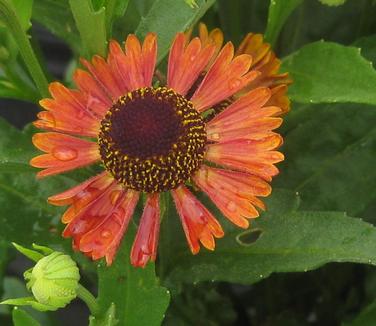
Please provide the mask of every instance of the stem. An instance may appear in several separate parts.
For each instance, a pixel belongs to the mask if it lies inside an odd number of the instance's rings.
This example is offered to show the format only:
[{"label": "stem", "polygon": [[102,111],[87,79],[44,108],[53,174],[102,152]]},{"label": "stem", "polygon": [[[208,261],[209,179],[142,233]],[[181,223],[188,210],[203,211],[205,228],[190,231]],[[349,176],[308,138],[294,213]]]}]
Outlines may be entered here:
[{"label": "stem", "polygon": [[93,295],[91,295],[93,294],[80,284],[79,283],[77,291],[77,295],[80,299],[84,301],[88,307],[91,313],[91,315],[95,316],[98,315],[99,311],[99,306],[96,299]]},{"label": "stem", "polygon": [[31,46],[30,42],[26,33],[22,28],[17,15],[12,6],[7,0],[0,0],[0,17],[6,24],[13,35],[19,47],[20,53],[31,76],[35,83],[42,97],[49,97],[48,84],[47,80],[39,63]]}]

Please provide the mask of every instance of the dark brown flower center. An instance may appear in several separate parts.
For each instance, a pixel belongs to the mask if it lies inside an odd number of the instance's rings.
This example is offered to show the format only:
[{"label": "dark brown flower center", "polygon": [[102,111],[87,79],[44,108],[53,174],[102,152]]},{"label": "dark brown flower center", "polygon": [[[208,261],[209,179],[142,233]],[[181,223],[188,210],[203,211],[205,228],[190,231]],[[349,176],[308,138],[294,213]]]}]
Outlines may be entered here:
[{"label": "dark brown flower center", "polygon": [[127,187],[139,191],[150,192],[160,192],[172,189],[183,183],[199,168],[204,156],[206,140],[205,126],[200,114],[195,110],[191,102],[184,97],[165,87],[157,88],[140,88],[121,97],[109,110],[102,121],[98,140],[102,161],[107,170],[113,175],[115,179]]}]

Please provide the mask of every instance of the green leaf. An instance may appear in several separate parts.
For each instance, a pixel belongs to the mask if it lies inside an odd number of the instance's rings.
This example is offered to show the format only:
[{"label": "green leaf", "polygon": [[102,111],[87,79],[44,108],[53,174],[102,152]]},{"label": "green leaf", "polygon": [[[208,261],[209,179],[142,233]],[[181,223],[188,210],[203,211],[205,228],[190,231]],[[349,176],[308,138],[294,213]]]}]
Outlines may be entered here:
[{"label": "green leaf", "polygon": [[376,64],[376,35],[372,35],[372,36],[363,37],[357,40],[353,45],[353,46],[358,47],[361,49],[361,53],[364,57],[372,62],[375,68]]},{"label": "green leaf", "polygon": [[12,316],[14,326],[40,326],[40,323],[31,316],[25,311],[16,307],[13,309]]},{"label": "green leaf", "polygon": [[132,223],[128,229],[124,238],[121,250],[117,254],[115,261],[112,266],[108,267],[103,262],[98,265],[99,286],[98,295],[98,301],[103,315],[114,303],[116,310],[116,314],[115,318],[119,320],[119,325],[127,325],[131,326],[136,325],[160,325],[164,317],[164,314],[168,306],[170,296],[167,289],[159,285],[159,280],[155,275],[154,264],[150,263],[143,269],[133,267],[130,263],[129,255],[135,232],[135,227]]},{"label": "green leaf", "polygon": [[112,34],[112,30],[113,22],[124,15],[129,3],[129,0],[106,0],[105,8],[106,20],[106,25],[107,35],[109,38]]},{"label": "green leaf", "polygon": [[80,50],[80,37],[71,11],[69,5],[68,0],[61,0],[57,1],[49,0],[35,0],[32,18],[47,28],[51,32],[65,41],[69,44],[69,46],[77,52]]},{"label": "green leaf", "polygon": [[31,27],[30,19],[31,19],[33,3],[33,0],[11,0],[14,6],[21,25],[25,32],[26,31]]},{"label": "green leaf", "polygon": [[376,320],[376,301],[374,301],[374,302],[367,306],[352,322],[348,323],[344,323],[343,326],[369,326],[374,324]]},{"label": "green leaf", "polygon": [[[2,158],[0,164],[0,214],[2,226],[0,230],[0,238],[6,241],[13,242],[28,246],[36,240],[42,243],[60,243],[63,241],[58,233],[57,226],[60,226],[59,218],[62,210],[52,206],[47,203],[47,197],[64,190],[76,184],[77,184],[73,179],[64,175],[37,180],[34,171],[29,170],[28,165],[31,158],[35,156],[38,152],[31,143],[34,128],[27,128],[22,132],[11,126],[5,121],[0,119],[0,157]],[[17,169],[13,168],[17,165]]]},{"label": "green leaf", "polygon": [[0,303],[0,304],[5,305],[26,306],[30,306],[36,310],[43,312],[48,311],[55,311],[57,307],[49,306],[50,305],[40,303],[37,301],[32,297],[21,297],[23,298],[8,299],[1,302]]},{"label": "green leaf", "polygon": [[13,242],[13,246],[21,253],[28,258],[35,262],[37,262],[45,256],[34,250],[29,249],[19,245],[18,244]]},{"label": "green leaf", "polygon": [[296,52],[285,59],[283,63],[283,70],[289,72],[294,82],[289,89],[290,98],[295,101],[303,103],[323,103],[350,102],[376,105],[376,71],[373,69],[372,64],[361,55],[360,50],[354,47],[344,46],[334,43],[321,41],[306,45]]},{"label": "green leaf", "polygon": [[[226,227],[227,231],[224,238],[217,241],[217,248],[213,253],[204,249],[196,256],[191,255],[181,233],[177,231],[178,217],[171,212],[163,226],[162,235],[169,231],[167,238],[162,239],[160,257],[164,282],[170,286],[177,286],[181,283],[193,283],[203,281],[223,281],[247,284],[256,282],[276,272],[291,272],[306,271],[317,268],[329,262],[352,262],[376,265],[376,228],[372,225],[339,212],[323,212],[297,211],[298,199],[293,193],[274,190],[274,194],[267,201],[268,210],[257,219],[252,222],[252,227],[246,235],[243,230],[230,226]],[[211,211],[215,211],[211,204],[202,199]]]},{"label": "green leaf", "polygon": [[302,199],[302,208],[308,210],[336,210],[345,211],[354,216],[363,216],[368,206],[375,202],[376,196],[374,189],[376,182],[376,171],[374,167],[374,155],[376,147],[375,108],[363,105],[336,104],[323,106],[316,105],[295,107],[287,117],[285,128],[285,142],[282,150],[285,155],[285,161],[279,165],[281,172],[274,182],[275,186],[286,187],[299,193]]},{"label": "green leaf", "polygon": [[267,41],[274,45],[283,26],[287,19],[290,15],[304,0],[270,0],[269,13],[268,15],[267,26],[265,33],[265,37]]},{"label": "green leaf", "polygon": [[89,326],[113,326],[118,325],[118,321],[115,316],[116,316],[116,310],[115,305],[116,304],[112,303],[109,308],[101,318],[93,317],[95,316],[90,316],[89,321]]},{"label": "green leaf", "polygon": [[[37,153],[37,150],[33,148],[31,141],[31,130],[27,129],[24,133],[15,128],[10,126],[4,119],[0,119],[0,151],[1,155],[0,160],[0,172],[4,173],[17,172],[27,172],[36,171],[28,164],[31,157]],[[28,148],[29,150],[25,152],[25,148]]]},{"label": "green leaf", "polygon": [[69,2],[76,24],[81,36],[82,42],[84,46],[84,52],[90,57],[96,54],[103,56],[106,54],[106,19],[105,8],[103,7],[96,11],[94,9],[91,0],[83,0],[79,1],[75,0],[69,0]]},{"label": "green leaf", "polygon": [[158,63],[166,56],[170,45],[176,33],[187,30],[192,25],[199,20],[210,7],[214,4],[215,0],[197,0],[198,8],[191,8],[183,1],[155,0],[147,14],[142,19],[136,30],[136,35],[143,39],[148,32],[155,32],[158,36]]},{"label": "green leaf", "polygon": [[346,0],[319,0],[322,4],[330,6],[337,6],[342,5],[344,4]]}]

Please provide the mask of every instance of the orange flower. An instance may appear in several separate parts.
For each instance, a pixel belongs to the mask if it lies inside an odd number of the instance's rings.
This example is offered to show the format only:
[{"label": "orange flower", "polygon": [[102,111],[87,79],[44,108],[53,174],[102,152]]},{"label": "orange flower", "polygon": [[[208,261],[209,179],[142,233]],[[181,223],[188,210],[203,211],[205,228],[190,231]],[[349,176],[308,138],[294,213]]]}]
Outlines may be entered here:
[{"label": "orange flower", "polygon": [[[255,70],[252,55],[245,54],[234,55],[234,46],[229,42],[222,47],[222,33],[217,29],[209,34],[202,30],[199,38],[189,40],[182,32],[176,35],[170,50],[166,85],[154,87],[153,81],[157,52],[156,35],[149,33],[142,44],[134,35],[129,35],[123,48],[115,41],[110,42],[107,59],[96,56],[90,62],[81,60],[86,70],[77,69],[73,77],[78,89],[69,89],[57,82],[51,83],[49,88],[52,98],[40,100],[40,104],[46,110],[39,113],[35,126],[49,132],[35,134],[32,141],[44,154],[31,159],[31,165],[44,169],[38,173],[39,177],[57,174],[100,162],[105,170],[73,188],[49,198],[51,205],[69,205],[61,220],[67,225],[62,235],[73,238],[73,247],[95,260],[103,257],[111,264],[142,192],[147,197],[131,253],[131,264],[142,267],[156,259],[160,220],[160,193],[170,191],[193,255],[200,251],[200,244],[213,251],[216,239],[224,235],[221,225],[185,185],[189,181],[205,192],[227,218],[240,227],[247,228],[251,219],[259,215],[257,208],[266,209],[259,197],[269,196],[271,189],[268,181],[279,172],[274,164],[283,160],[283,155],[275,150],[282,144],[282,138],[273,131],[282,123],[280,107],[269,104],[273,95],[273,85],[267,84],[244,91],[259,80],[270,80],[270,70],[257,65]],[[228,103],[225,110],[211,118],[206,115],[207,111],[220,103]]]}]

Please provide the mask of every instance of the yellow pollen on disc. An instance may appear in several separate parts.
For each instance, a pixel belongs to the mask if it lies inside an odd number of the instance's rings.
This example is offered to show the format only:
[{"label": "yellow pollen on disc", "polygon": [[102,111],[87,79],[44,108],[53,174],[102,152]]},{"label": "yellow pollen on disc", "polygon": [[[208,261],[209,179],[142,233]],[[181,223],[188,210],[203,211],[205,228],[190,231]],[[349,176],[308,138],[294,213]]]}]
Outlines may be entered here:
[{"label": "yellow pollen on disc", "polygon": [[200,167],[204,157],[207,137],[204,122],[199,112],[196,111],[191,102],[181,95],[165,87],[157,88],[141,88],[128,93],[118,99],[109,110],[101,122],[101,126],[98,138],[100,152],[103,164],[116,180],[128,188],[149,193],[168,191],[175,188],[189,179],[192,174]]}]

